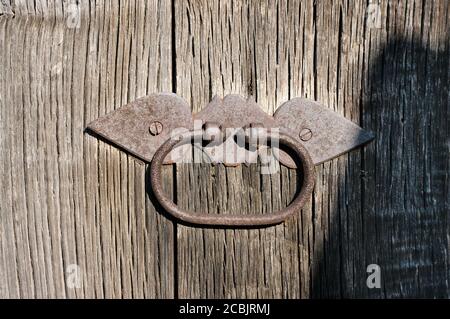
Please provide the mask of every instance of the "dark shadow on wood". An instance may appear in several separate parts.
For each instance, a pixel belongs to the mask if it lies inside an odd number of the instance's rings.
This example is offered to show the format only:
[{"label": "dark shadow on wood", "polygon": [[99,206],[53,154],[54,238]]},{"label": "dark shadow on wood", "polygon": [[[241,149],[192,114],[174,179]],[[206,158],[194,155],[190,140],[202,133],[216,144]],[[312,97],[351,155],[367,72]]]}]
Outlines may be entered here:
[{"label": "dark shadow on wood", "polygon": [[[330,227],[328,241],[323,244],[324,250],[312,281],[312,296],[336,298],[346,297],[391,298],[399,297],[450,298],[449,225],[449,189],[448,185],[449,159],[449,43],[441,43],[439,52],[423,46],[419,42],[393,39],[385,46],[380,55],[370,62],[369,72],[366,76],[367,84],[363,85],[361,119],[362,127],[373,131],[377,136],[376,140],[362,149],[348,155],[347,170],[341,177],[339,188],[361,187],[361,198],[356,197],[354,201],[340,200],[331,223],[339,223],[337,227]],[[366,269],[371,263],[381,266],[381,288],[367,288],[366,281],[368,274]],[[338,244],[340,252],[331,254],[329,250],[333,242]],[[360,172],[350,166],[361,162]]]}]

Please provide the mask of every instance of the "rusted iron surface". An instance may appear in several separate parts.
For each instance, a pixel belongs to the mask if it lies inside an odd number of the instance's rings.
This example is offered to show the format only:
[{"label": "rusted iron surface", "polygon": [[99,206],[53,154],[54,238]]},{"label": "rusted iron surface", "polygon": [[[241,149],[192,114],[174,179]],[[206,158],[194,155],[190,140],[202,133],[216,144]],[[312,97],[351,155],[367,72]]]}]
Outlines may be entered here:
[{"label": "rusted iron surface", "polygon": [[199,112],[193,115],[194,120],[204,123],[216,123],[221,129],[223,136],[223,144],[211,143],[203,147],[203,151],[212,163],[221,163],[230,166],[234,166],[243,163],[255,163],[258,155],[256,150],[248,149],[242,147],[236,143],[234,136],[239,129],[257,125],[266,129],[276,128],[277,124],[272,116],[270,116],[260,108],[252,98],[245,99],[238,95],[231,94],[221,98],[216,95],[209,104]]},{"label": "rusted iron surface", "polygon": [[215,122],[221,125],[223,131],[227,128],[241,128],[251,123],[260,123],[267,128],[276,127],[276,123],[273,117],[269,115],[260,108],[252,98],[245,99],[239,95],[229,94],[222,99],[216,95],[209,104],[199,112],[193,115],[194,119],[206,122]]},{"label": "rusted iron surface", "polygon": [[[354,123],[316,102],[310,100],[299,98],[293,98],[280,106],[274,114],[274,118],[278,126],[284,128],[291,136],[297,136],[307,149],[316,165],[336,157],[362,145],[372,140],[375,136],[371,132],[364,130]],[[285,153],[280,151],[280,162],[289,167],[295,168],[295,162]]]},{"label": "rusted iron surface", "polygon": [[280,145],[288,147],[295,154],[302,166],[303,182],[300,191],[290,204],[286,207],[279,211],[266,214],[256,213],[245,215],[236,214],[235,212],[229,213],[211,214],[185,211],[181,209],[169,198],[165,194],[163,190],[161,170],[164,158],[175,148],[187,143],[191,143],[192,139],[195,139],[195,134],[200,134],[196,131],[192,131],[169,139],[158,149],[153,158],[151,165],[150,175],[152,188],[155,196],[164,209],[176,218],[184,222],[189,223],[202,225],[225,226],[260,226],[276,224],[282,222],[289,217],[299,212],[312,192],[314,183],[314,165],[308,151],[304,146],[295,139],[286,134],[274,134],[267,132],[267,139],[277,140]]},{"label": "rusted iron surface", "polygon": [[[237,165],[241,163],[254,162],[257,154],[254,150],[245,149],[236,144],[232,134],[227,134],[227,130],[255,126],[259,126],[265,129],[277,129],[294,137],[308,150],[314,164],[318,164],[347,152],[373,139],[373,134],[367,131],[340,115],[313,101],[299,98],[295,98],[286,102],[278,108],[273,117],[267,114],[251,99],[245,99],[238,95],[228,95],[223,98],[216,97],[201,111],[192,116],[189,106],[183,99],[172,93],[163,93],[144,97],[122,107],[117,110],[98,119],[89,124],[88,128],[113,143],[146,161],[150,161],[158,148],[177,130],[205,129],[205,124],[214,123],[222,134],[223,143],[209,143],[201,149],[208,157],[211,162],[229,165]],[[295,169],[295,162],[285,152],[280,151],[279,159],[281,163]],[[182,160],[183,153],[172,153],[164,160],[164,164],[174,163]],[[201,123],[195,128],[194,123]]]},{"label": "rusted iron surface", "polygon": [[[105,139],[122,148],[134,155],[146,161],[150,162],[155,152],[171,135],[174,130],[181,127],[188,129],[192,129],[193,121],[189,105],[183,99],[172,93],[164,93],[160,94],[155,94],[138,99],[90,123],[88,128]],[[174,156],[168,156],[164,164],[173,163]]]},{"label": "rusted iron surface", "polygon": [[[316,102],[298,98],[292,99],[280,106],[273,117],[268,115],[251,99],[245,99],[237,95],[229,95],[224,98],[215,97],[200,113],[192,115],[186,102],[174,94],[155,94],[135,101],[89,124],[88,128],[108,140],[147,161],[151,161],[151,183],[155,196],[166,211],[184,222],[203,225],[244,226],[269,225],[279,223],[300,210],[312,192],[314,180],[314,165],[335,157],[371,140],[374,136],[353,123]],[[161,165],[171,163],[186,162],[187,153],[193,154],[197,147],[213,163],[222,163],[226,165],[237,165],[241,163],[256,163],[258,158],[269,163],[274,159],[292,168],[302,166],[303,176],[303,183],[300,191],[290,205],[280,211],[268,214],[241,215],[232,213],[216,215],[183,211],[164,194],[162,186]],[[187,161],[195,162],[195,155]],[[277,152],[266,152],[275,148]]]}]

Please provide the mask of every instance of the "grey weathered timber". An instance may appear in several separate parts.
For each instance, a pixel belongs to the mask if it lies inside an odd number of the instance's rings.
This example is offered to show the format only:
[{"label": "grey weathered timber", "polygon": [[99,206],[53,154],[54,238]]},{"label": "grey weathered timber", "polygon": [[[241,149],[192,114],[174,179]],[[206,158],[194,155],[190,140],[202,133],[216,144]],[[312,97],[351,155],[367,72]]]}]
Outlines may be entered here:
[{"label": "grey weathered timber", "polygon": [[[66,6],[37,1],[35,6],[30,2],[15,1],[12,10],[14,14],[6,14],[0,17],[0,63],[1,143],[0,260],[0,297],[54,298],[77,297],[139,298],[174,297],[173,227],[171,222],[158,213],[147,195],[146,172],[147,165],[84,133],[86,123],[136,98],[155,91],[172,89],[171,31],[171,6],[167,1],[127,2],[108,1],[96,4],[80,0],[81,17],[79,27],[71,27]],[[67,284],[73,271],[71,264],[80,265],[81,288],[71,288]],[[169,167],[164,173],[169,190],[173,174]]]},{"label": "grey weathered timber", "polygon": [[[175,1],[175,22],[177,92],[199,110],[216,94],[238,93],[255,96],[258,103],[270,113],[282,102],[296,96],[315,99],[351,120],[375,132],[377,139],[367,150],[355,151],[318,167],[313,200],[297,218],[275,227],[250,230],[194,229],[178,225],[178,290],[180,297],[418,297],[449,297],[448,154],[448,101],[449,48],[448,44],[449,6],[447,1],[380,1],[380,25],[371,23],[367,16],[368,1],[289,1],[269,2],[251,1],[197,2]],[[291,198],[295,180],[290,171],[282,170],[280,175],[260,177],[256,168],[227,168],[185,167],[177,170],[177,188],[189,190],[176,195],[181,206],[198,210],[217,212],[228,206],[248,212],[276,209]],[[374,262],[382,268],[382,289],[368,289],[366,267]]]},{"label": "grey weathered timber", "polygon": [[[127,1],[80,1],[78,6],[70,1],[5,0],[0,6],[0,297],[67,298],[255,297],[286,298],[337,297],[450,297],[449,150],[450,3],[446,0],[230,1]],[[196,228],[176,223],[155,203],[149,182],[148,165],[83,131],[90,121],[142,96],[162,91],[174,91],[198,112],[216,95],[239,94],[253,97],[270,116],[285,101],[297,96],[313,99],[377,135],[370,145],[317,166],[313,197],[296,217],[274,227],[246,229]],[[221,211],[270,212],[286,207],[297,191],[297,172],[282,166],[277,174],[261,175],[258,165],[233,167],[205,164],[165,166],[166,189],[182,208],[214,214]],[[366,287],[367,265],[378,264],[381,268],[381,289]],[[81,288],[71,288],[72,265],[80,266]],[[73,21],[78,11],[82,15],[78,25]],[[380,8],[379,20],[372,8]]]}]

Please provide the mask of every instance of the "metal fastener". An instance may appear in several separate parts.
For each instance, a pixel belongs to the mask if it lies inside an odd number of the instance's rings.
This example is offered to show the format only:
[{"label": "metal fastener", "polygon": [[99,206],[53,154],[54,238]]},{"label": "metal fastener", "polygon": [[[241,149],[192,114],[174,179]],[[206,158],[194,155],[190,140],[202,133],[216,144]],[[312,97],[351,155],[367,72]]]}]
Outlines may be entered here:
[{"label": "metal fastener", "polygon": [[302,141],[307,141],[311,139],[312,137],[312,133],[311,129],[308,128],[304,128],[300,131],[299,136]]},{"label": "metal fastener", "polygon": [[[151,186],[156,199],[166,211],[181,220],[194,224],[232,226],[248,226],[276,224],[297,213],[311,195],[314,182],[314,166],[351,150],[368,142],[374,138],[372,133],[364,130],[347,119],[314,101],[298,98],[291,99],[279,107],[273,116],[267,115],[253,100],[234,95],[213,99],[208,106],[196,114],[192,114],[189,105],[174,94],[163,93],[141,98],[89,124],[90,130],[143,159],[151,162],[150,173]],[[247,160],[262,155],[257,145],[279,149],[278,161],[291,168],[301,168],[303,175],[302,187],[292,202],[285,208],[273,213],[239,215],[225,212],[219,215],[185,211],[174,204],[163,192],[162,164],[175,163],[183,157],[174,158],[167,156],[175,148],[189,144],[198,147],[197,138],[209,142],[200,144],[203,151],[213,159],[212,163],[236,164],[251,162]],[[184,133],[173,136],[174,128],[183,128]],[[242,151],[244,156],[232,157],[234,150]],[[200,131],[195,125],[197,119],[204,125]],[[236,134],[236,139],[226,138],[228,129],[232,137]],[[243,133],[247,145],[240,144]],[[161,119],[165,122],[164,134]],[[264,144],[265,140],[277,143]],[[316,138],[312,140],[313,130]]]},{"label": "metal fastener", "polygon": [[155,121],[151,123],[149,129],[150,134],[154,136],[158,135],[162,132],[163,128],[163,127],[162,123],[158,121]]}]

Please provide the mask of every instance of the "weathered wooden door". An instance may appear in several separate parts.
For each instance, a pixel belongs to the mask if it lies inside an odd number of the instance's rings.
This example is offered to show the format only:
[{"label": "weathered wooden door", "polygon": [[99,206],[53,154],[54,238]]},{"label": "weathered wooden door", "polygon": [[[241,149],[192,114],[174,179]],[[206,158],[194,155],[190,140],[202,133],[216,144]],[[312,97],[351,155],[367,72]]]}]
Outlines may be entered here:
[{"label": "weathered wooden door", "polygon": [[[0,6],[0,297],[106,297],[121,298],[201,297],[286,298],[335,297],[450,297],[448,170],[449,166],[449,4],[448,0],[372,1],[280,1],[141,1],[89,0],[69,1],[5,0]],[[237,93],[253,97],[270,114],[285,100],[298,96],[314,99],[376,134],[376,140],[368,146],[318,166],[313,196],[299,215],[278,226],[256,229],[208,229],[183,226],[169,219],[153,202],[148,177],[148,165],[84,132],[87,123],[139,97],[159,91],[174,91],[192,105],[193,112],[202,109],[214,95]],[[275,210],[288,204],[296,189],[295,172],[283,167],[278,175],[260,176],[257,165],[237,168],[205,165],[165,166],[166,188],[181,207],[214,212],[227,208],[244,212]],[[369,264],[380,265],[381,289],[366,286]]]}]

